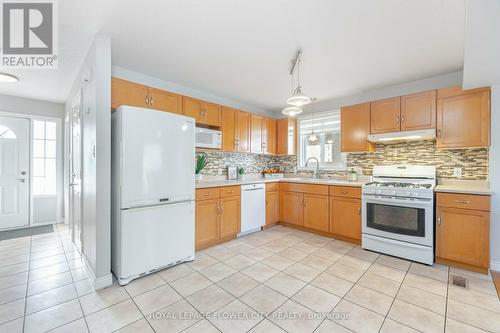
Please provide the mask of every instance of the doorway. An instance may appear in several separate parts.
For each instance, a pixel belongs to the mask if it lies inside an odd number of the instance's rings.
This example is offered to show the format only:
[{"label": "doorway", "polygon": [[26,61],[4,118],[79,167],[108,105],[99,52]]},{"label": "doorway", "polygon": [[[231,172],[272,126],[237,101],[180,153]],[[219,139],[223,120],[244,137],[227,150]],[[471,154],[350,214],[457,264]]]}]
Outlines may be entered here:
[{"label": "doorway", "polygon": [[74,100],[71,106],[69,124],[70,131],[69,132],[70,139],[69,152],[69,174],[70,178],[69,187],[69,213],[71,236],[73,242],[77,247],[78,250],[81,254],[82,246],[82,190],[82,183],[81,174],[82,176],[81,149],[82,142],[81,133],[81,115],[82,103],[81,94],[78,94]]},{"label": "doorway", "polygon": [[0,116],[0,224],[0,229],[18,228],[29,225],[30,212],[29,208],[30,196],[30,178],[29,174],[30,166],[30,120],[25,118],[9,117]]}]

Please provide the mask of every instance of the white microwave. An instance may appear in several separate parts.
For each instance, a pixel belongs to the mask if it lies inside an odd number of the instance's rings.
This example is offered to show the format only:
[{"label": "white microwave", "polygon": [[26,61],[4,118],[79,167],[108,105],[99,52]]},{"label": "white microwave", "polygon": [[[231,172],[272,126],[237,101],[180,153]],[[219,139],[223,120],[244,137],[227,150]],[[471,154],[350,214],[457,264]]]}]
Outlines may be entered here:
[{"label": "white microwave", "polygon": [[196,132],[196,148],[204,148],[221,149],[222,145],[222,132],[218,130],[206,129],[207,128],[196,127],[195,134]]}]

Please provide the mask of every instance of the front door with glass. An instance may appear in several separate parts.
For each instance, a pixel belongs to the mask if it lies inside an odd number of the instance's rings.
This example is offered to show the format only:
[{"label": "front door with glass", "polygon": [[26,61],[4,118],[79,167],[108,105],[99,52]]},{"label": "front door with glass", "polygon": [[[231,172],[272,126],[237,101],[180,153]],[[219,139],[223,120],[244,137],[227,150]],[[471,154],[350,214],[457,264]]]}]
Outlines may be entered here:
[{"label": "front door with glass", "polygon": [[1,117],[0,118],[0,230],[4,229],[29,226],[29,189],[30,185],[29,168],[30,124],[29,119],[12,117]]}]

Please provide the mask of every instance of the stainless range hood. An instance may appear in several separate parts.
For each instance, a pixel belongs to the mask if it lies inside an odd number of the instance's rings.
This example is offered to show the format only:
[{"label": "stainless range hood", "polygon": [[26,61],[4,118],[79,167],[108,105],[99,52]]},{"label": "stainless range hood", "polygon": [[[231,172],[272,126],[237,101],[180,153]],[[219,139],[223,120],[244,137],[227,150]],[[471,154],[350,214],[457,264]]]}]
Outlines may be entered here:
[{"label": "stainless range hood", "polygon": [[429,129],[427,130],[406,131],[400,132],[396,132],[376,134],[372,134],[367,137],[368,141],[375,143],[379,143],[388,144],[395,143],[403,141],[411,141],[430,140],[434,140],[436,137],[436,129]]}]

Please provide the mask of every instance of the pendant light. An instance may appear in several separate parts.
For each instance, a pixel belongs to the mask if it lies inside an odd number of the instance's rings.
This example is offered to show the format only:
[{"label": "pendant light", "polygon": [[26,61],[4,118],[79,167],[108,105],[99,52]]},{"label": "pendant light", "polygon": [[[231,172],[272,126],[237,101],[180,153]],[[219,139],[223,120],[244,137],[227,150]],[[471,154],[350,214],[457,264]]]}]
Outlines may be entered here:
[{"label": "pendant light", "polygon": [[318,137],[317,136],[314,132],[314,118],[312,114],[311,116],[311,121],[312,131],[309,137],[308,136],[308,141],[311,143],[316,143],[318,141]]},{"label": "pendant light", "polygon": [[303,93],[302,88],[300,84],[300,70],[301,58],[302,54],[299,50],[299,52],[296,59],[295,64],[292,70],[292,77],[296,68],[297,70],[297,86],[292,95],[287,101],[287,104],[300,107],[308,104],[311,103],[312,99]]},{"label": "pendant light", "polygon": [[289,106],[285,108],[282,111],[283,114],[289,116],[289,117],[293,117],[297,115],[302,113],[303,112],[302,108],[295,106]]}]

